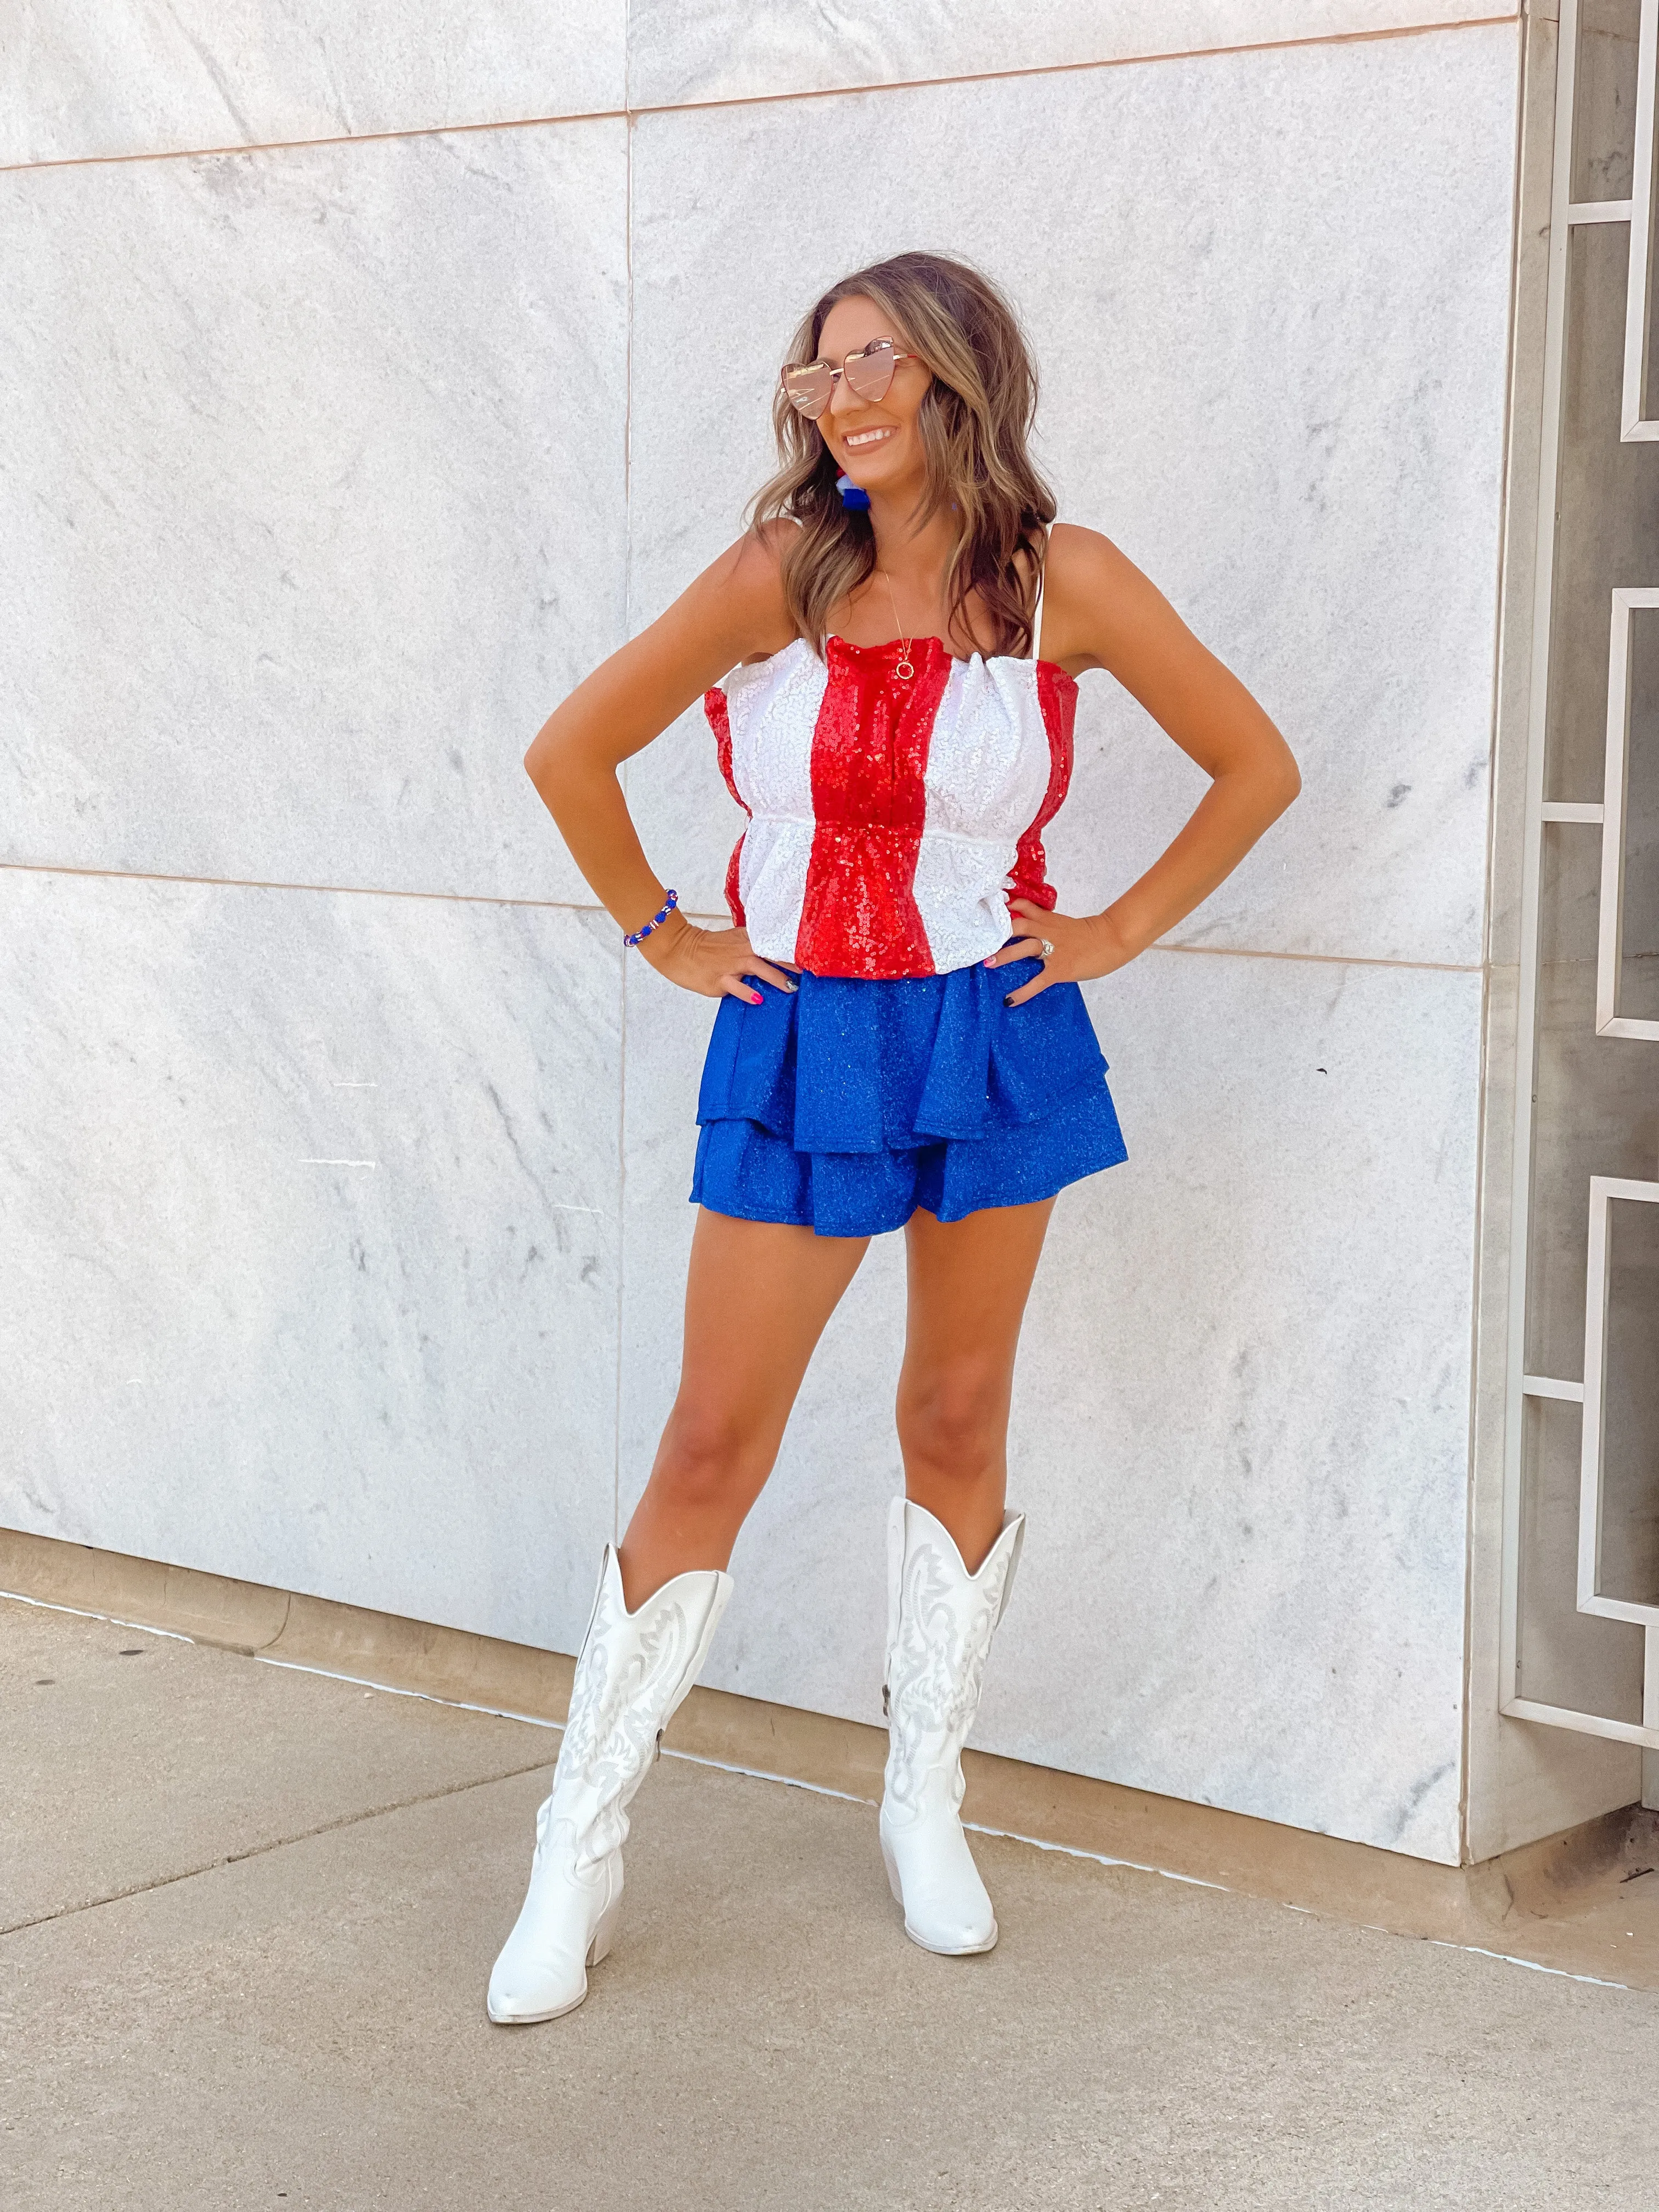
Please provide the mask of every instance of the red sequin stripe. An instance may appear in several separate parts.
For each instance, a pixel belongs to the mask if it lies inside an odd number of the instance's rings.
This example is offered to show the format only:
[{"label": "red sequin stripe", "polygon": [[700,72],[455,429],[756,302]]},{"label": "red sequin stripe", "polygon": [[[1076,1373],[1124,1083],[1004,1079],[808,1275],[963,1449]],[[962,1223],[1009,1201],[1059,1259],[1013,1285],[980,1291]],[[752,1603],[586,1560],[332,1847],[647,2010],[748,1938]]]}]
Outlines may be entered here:
[{"label": "red sequin stripe", "polygon": [[889,978],[933,974],[932,951],[914,894],[915,870],[926,817],[925,777],[933,720],[950,675],[950,659],[939,639],[917,640],[912,650],[915,673],[906,680],[895,676],[897,645],[860,649],[831,636],[826,642],[828,678],[815,727],[811,757],[814,831],[795,953],[800,965],[821,975]]},{"label": "red sequin stripe", "polygon": [[[751,812],[735,784],[728,702],[724,691],[715,686],[706,692],[702,700],[706,716],[714,737],[719,768],[732,796],[748,817]],[[746,923],[739,890],[740,864],[744,833],[741,832],[730,856],[725,882],[725,895],[734,927],[742,927]]]},{"label": "red sequin stripe", "polygon": [[1047,789],[1037,815],[1018,840],[1010,896],[1024,898],[1050,911],[1057,904],[1057,893],[1047,880],[1047,860],[1041,834],[1066,797],[1073,766],[1073,732],[1077,693],[1075,680],[1053,663],[1039,662],[1035,671],[1038,701],[1049,748],[1050,765]]}]

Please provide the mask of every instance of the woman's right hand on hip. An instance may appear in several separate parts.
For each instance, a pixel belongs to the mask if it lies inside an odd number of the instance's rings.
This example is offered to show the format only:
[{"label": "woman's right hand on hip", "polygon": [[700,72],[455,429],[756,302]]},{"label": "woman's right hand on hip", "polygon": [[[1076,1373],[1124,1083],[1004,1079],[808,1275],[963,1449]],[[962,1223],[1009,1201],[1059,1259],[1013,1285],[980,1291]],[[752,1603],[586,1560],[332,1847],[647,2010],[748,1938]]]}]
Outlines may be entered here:
[{"label": "woman's right hand on hip", "polygon": [[676,914],[676,922],[652,933],[638,948],[657,973],[672,982],[703,996],[733,996],[749,1004],[760,1004],[761,997],[745,979],[757,978],[790,993],[798,988],[789,971],[754,954],[745,929],[704,930]]}]

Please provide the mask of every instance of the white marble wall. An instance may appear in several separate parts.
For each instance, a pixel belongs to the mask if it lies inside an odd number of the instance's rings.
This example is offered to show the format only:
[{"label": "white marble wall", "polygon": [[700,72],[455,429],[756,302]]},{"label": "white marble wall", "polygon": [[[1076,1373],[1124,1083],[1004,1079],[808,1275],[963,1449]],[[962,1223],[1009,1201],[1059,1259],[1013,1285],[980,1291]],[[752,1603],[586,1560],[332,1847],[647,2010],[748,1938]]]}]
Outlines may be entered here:
[{"label": "white marble wall", "polygon": [[1139,59],[1147,57],[1482,22],[1521,14],[1519,0],[842,0],[832,9],[737,0],[368,0],[345,13],[321,0],[12,0],[0,87],[0,165],[173,152],[555,118]]},{"label": "white marble wall", "polygon": [[[1446,1860],[1459,1851],[1469,1379],[1486,823],[1515,145],[1516,26],[1445,0],[1115,0],[1105,6],[842,9],[832,39],[805,10],[592,0],[581,8],[329,11],[258,0],[226,10],[25,6],[0,129],[5,261],[0,530],[21,615],[0,672],[0,1002],[15,1050],[0,1158],[21,1264],[8,1270],[1,1521],[569,1649],[597,1547],[637,1494],[674,1380],[696,1058],[710,1012],[620,957],[517,767],[546,707],[728,538],[765,462],[764,397],[782,342],[817,285],[860,258],[925,239],[975,257],[1017,296],[1043,362],[1042,448],[1068,517],[1109,529],[1270,704],[1305,763],[1304,800],[1179,940],[1092,993],[1132,1159],[1062,1204],[1034,1308],[1015,1413],[1018,1487],[1032,1532],[980,1731],[990,1747]],[[761,1696],[872,1718],[901,1255],[887,1239],[838,1314],[750,1529],[710,1679]],[[1142,866],[1194,796],[1195,774],[1099,677],[1085,681],[1076,795],[1051,846],[1063,895],[1099,903]],[[658,866],[708,909],[734,827],[703,733],[688,723],[630,770],[629,790]]]},{"label": "white marble wall", "polygon": [[420,136],[182,160],[70,165],[0,176],[7,279],[0,374],[15,402],[0,422],[1,532],[13,620],[0,674],[0,858],[134,871],[562,900],[587,896],[520,766],[527,730],[621,636],[625,519],[627,125],[599,119],[555,128]]},{"label": "white marble wall", "polygon": [[626,8],[611,0],[358,0],[347,10],[324,0],[10,0],[0,104],[0,163],[33,163],[246,146],[617,112],[626,106]]},{"label": "white marble wall", "polygon": [[522,773],[522,750],[551,702],[624,635],[627,123],[618,119],[12,171],[0,178],[8,313],[0,326],[0,543],[12,614],[0,667],[0,889],[8,1067],[0,1169],[9,1264],[0,1273],[7,1455],[0,1517],[30,1528],[558,1646],[580,1637],[596,1548],[614,1523],[621,1066],[620,954]]},{"label": "white marble wall", "polygon": [[749,5],[749,0],[634,0],[630,9],[629,81],[632,100],[644,106],[752,98],[1121,62],[1294,42],[1362,37],[1520,15],[1518,0],[1047,0],[1038,8],[1014,0],[841,0],[833,9]]},{"label": "white marble wall", "polygon": [[565,909],[0,868],[0,986],[9,1060],[0,1168],[6,1192],[6,1266],[0,1273],[0,1426],[9,1439],[3,1517],[38,1531],[566,1648],[581,1633],[592,1560],[613,1522],[620,950],[605,917]]}]

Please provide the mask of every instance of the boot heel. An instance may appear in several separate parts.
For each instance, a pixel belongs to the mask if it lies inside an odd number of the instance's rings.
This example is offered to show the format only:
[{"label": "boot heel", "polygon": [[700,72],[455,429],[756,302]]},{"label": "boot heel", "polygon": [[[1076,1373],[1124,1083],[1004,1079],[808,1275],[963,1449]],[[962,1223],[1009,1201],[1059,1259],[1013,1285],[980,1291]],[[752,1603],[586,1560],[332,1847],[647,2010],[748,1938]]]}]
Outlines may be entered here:
[{"label": "boot heel", "polygon": [[899,1875],[896,1858],[886,1837],[884,1833],[880,1838],[882,1852],[893,1899],[902,1910],[904,1902]]},{"label": "boot heel", "polygon": [[586,1954],[586,1966],[591,1969],[605,1960],[611,1950],[619,1911],[620,1898],[606,1909],[599,1923]]}]

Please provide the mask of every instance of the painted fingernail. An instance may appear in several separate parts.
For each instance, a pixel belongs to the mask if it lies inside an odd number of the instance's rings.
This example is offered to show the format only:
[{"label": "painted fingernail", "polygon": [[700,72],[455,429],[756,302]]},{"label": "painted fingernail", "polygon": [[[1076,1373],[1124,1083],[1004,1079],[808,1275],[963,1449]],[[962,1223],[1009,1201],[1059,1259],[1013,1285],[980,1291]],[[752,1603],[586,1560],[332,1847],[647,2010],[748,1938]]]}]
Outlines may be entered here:
[{"label": "painted fingernail", "polygon": [[756,1005],[763,1004],[763,994],[757,991],[750,993],[750,1003]]},{"label": "painted fingernail", "polygon": [[1002,1002],[1006,1007],[1012,1006],[1013,1000],[1013,994],[1010,993],[1004,995]]}]

